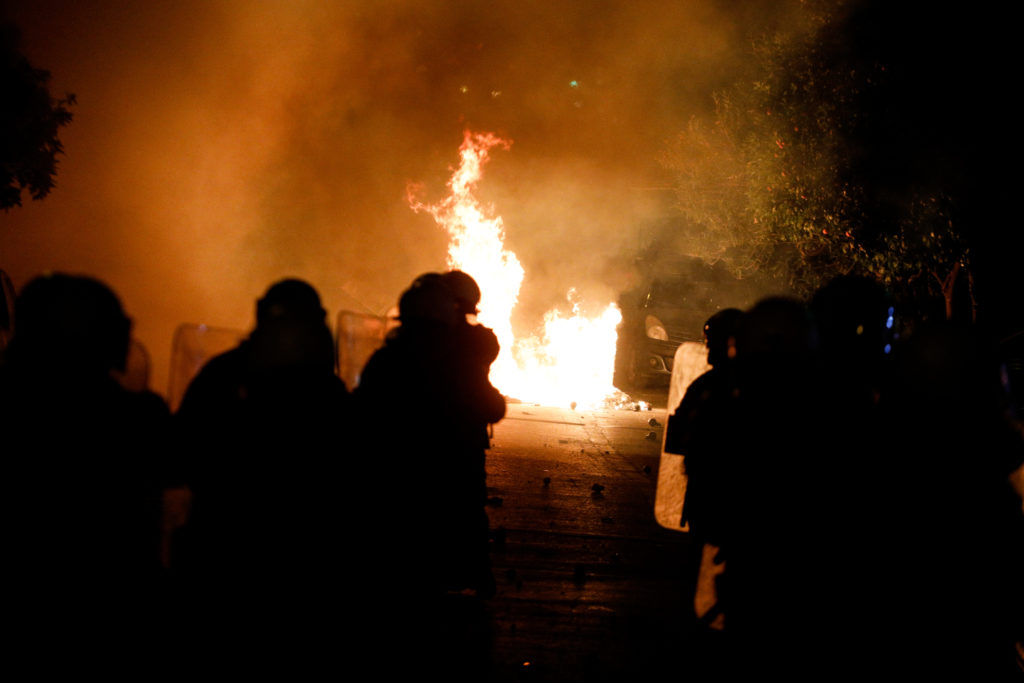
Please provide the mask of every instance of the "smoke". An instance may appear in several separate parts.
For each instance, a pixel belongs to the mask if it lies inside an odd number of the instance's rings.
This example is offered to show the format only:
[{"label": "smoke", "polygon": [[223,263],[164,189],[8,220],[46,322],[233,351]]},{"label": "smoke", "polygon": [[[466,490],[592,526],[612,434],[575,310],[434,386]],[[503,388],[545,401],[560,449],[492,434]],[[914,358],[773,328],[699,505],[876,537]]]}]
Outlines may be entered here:
[{"label": "smoke", "polygon": [[35,66],[52,71],[52,94],[76,93],[75,119],[61,134],[66,149],[52,196],[0,215],[0,264],[19,286],[45,269],[89,273],[110,283],[121,295],[139,338],[154,357],[152,388],[165,390],[173,329],[185,321],[246,330],[253,322],[254,302],[272,281],[285,276],[302,277],[318,288],[332,316],[343,309],[382,313],[417,274],[445,266],[446,236],[430,217],[410,210],[404,195],[408,182],[422,182],[427,202],[441,197],[465,129],[493,131],[513,141],[510,151],[495,151],[480,186],[480,199],[505,221],[508,246],[525,265],[521,325],[564,299],[570,286],[602,307],[631,284],[633,258],[652,238],[651,228],[668,209],[672,197],[655,159],[668,139],[693,115],[710,111],[712,91],[731,80],[749,32],[784,16],[760,16],[764,3],[712,0],[667,3],[657,0],[555,3],[512,0],[485,3],[402,0],[363,2],[213,0],[168,3],[36,1],[5,7],[2,14],[22,30],[24,51]]}]

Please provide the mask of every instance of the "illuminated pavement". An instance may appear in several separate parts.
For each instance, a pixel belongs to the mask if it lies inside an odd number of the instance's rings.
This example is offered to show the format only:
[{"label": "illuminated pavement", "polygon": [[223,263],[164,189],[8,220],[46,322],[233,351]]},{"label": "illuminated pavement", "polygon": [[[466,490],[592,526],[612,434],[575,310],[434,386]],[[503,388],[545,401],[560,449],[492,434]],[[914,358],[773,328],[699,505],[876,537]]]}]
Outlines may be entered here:
[{"label": "illuminated pavement", "polygon": [[576,411],[510,403],[508,416],[495,427],[492,449],[488,458],[488,511],[492,530],[500,530],[491,550],[498,587],[496,596],[485,603],[478,627],[488,631],[490,671],[480,680],[511,681],[622,681],[659,679],[663,672],[685,669],[687,633],[691,623],[686,573],[687,535],[659,528],[652,515],[665,409]]}]

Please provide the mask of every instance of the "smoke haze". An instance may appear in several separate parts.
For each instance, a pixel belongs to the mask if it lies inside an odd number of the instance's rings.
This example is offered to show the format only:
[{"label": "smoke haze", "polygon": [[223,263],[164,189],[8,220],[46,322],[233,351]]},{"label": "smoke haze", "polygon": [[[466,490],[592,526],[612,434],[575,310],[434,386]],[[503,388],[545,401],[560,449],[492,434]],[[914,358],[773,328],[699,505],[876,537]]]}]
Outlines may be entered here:
[{"label": "smoke haze", "polygon": [[418,273],[445,268],[446,236],[428,215],[413,213],[405,198],[408,183],[422,183],[425,202],[442,198],[464,129],[494,132],[513,142],[510,151],[495,150],[479,188],[479,198],[504,220],[508,245],[526,269],[519,316],[528,319],[563,301],[570,286],[602,307],[632,284],[631,263],[672,200],[656,160],[666,141],[694,115],[712,109],[711,92],[731,80],[749,34],[785,17],[758,15],[767,2],[611,0],[605,2],[249,1],[156,2],[35,2],[4,4],[3,15],[22,31],[22,49],[35,67],[50,70],[52,95],[77,94],[73,122],[60,133],[65,149],[51,196],[0,215],[0,264],[19,286],[46,269],[93,274],[119,292],[140,339],[153,356],[152,388],[165,392],[172,335],[184,321],[246,330],[253,322],[254,302],[272,281],[289,275],[309,280],[320,292],[332,318],[341,309],[383,313]]}]

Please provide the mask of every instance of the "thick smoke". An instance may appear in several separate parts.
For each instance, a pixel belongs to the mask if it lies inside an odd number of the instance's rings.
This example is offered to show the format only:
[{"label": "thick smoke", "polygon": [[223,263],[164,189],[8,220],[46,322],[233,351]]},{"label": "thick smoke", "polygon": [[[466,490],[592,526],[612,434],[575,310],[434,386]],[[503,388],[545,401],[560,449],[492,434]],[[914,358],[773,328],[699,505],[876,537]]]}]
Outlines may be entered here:
[{"label": "thick smoke", "polygon": [[690,118],[711,108],[711,91],[729,81],[751,30],[779,19],[755,14],[764,3],[642,0],[560,3],[514,0],[495,2],[365,1],[49,2],[40,0],[6,7],[3,14],[23,31],[23,50],[36,66],[51,70],[53,94],[76,93],[75,120],[61,133],[66,149],[52,196],[0,216],[0,263],[19,287],[39,271],[58,270],[93,274],[115,287],[136,323],[136,334],[154,356],[153,389],[165,391],[172,334],[180,322],[246,329],[252,324],[254,301],[273,280],[286,276],[305,277],[318,288],[331,315],[342,309],[382,313],[416,274],[445,267],[446,236],[427,215],[411,212],[404,196],[408,182],[422,182],[426,201],[441,198],[465,128],[493,131],[514,142],[509,152],[495,150],[480,187],[481,200],[504,218],[508,244],[526,267],[520,317],[529,319],[563,300],[570,286],[601,307],[635,282],[631,264],[672,202],[656,160],[666,140]]}]

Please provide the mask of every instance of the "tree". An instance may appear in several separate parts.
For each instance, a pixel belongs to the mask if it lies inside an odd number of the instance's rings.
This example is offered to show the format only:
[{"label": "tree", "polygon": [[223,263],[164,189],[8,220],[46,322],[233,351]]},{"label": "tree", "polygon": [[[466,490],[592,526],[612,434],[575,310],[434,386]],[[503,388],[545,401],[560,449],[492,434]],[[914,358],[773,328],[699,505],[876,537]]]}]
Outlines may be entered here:
[{"label": "tree", "polygon": [[785,275],[795,293],[808,295],[836,274],[853,273],[874,276],[921,313],[937,298],[946,317],[954,317],[957,285],[972,282],[970,205],[975,193],[969,178],[971,147],[963,116],[975,102],[968,93],[972,63],[949,37],[952,17],[912,3],[867,2],[807,2],[806,22],[783,34],[760,38],[753,44],[747,71],[728,90],[717,94],[714,121],[693,120],[671,145],[663,160],[675,174],[679,210],[697,226],[704,256],[725,260],[736,273],[756,271]]},{"label": "tree", "polygon": [[58,136],[60,128],[72,120],[70,109],[75,103],[75,96],[71,93],[60,99],[51,98],[49,87],[50,73],[32,66],[19,49],[19,33],[11,24],[0,24],[0,207],[6,210],[21,205],[23,191],[27,191],[34,200],[44,199],[54,187],[57,168],[57,156],[63,153],[63,146]]}]

